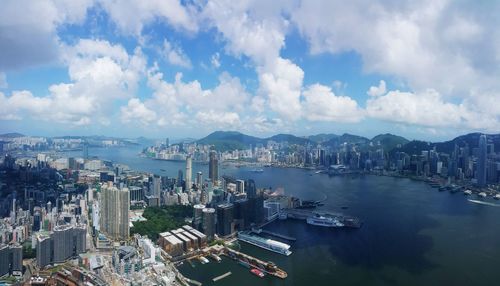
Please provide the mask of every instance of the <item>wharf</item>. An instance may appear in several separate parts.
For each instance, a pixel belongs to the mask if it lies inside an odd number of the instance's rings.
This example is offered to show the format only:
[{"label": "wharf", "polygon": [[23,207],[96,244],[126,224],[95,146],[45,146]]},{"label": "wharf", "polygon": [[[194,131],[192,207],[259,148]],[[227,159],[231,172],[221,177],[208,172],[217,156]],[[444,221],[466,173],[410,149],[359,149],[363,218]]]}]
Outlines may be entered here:
[{"label": "wharf", "polygon": [[231,249],[227,247],[223,247],[220,251],[219,255],[225,255],[232,259],[237,261],[241,264],[248,267],[252,268],[256,268],[270,275],[272,275],[282,279],[284,279],[287,277],[287,273],[283,270],[279,268],[272,262],[265,262],[259,259],[235,250]]},{"label": "wharf", "polygon": [[217,282],[217,281],[229,276],[233,273],[232,272],[228,272],[224,274],[223,274],[212,279],[213,282]]}]

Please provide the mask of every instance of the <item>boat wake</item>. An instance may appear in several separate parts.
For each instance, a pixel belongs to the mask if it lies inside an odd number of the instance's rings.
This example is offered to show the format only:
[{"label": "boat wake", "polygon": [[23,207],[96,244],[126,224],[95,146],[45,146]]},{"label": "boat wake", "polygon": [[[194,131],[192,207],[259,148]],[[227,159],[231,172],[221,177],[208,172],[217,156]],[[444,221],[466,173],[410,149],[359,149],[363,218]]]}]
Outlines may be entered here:
[{"label": "boat wake", "polygon": [[485,205],[497,207],[500,207],[500,204],[493,203],[489,202],[486,202],[478,200],[468,199],[469,202]]}]

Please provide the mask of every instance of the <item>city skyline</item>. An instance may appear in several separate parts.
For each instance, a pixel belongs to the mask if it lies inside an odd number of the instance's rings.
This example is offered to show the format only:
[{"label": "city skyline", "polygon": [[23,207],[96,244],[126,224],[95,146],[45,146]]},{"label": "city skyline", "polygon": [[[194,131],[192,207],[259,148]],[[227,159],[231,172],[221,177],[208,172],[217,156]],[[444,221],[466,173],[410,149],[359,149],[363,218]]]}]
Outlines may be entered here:
[{"label": "city skyline", "polygon": [[[2,5],[0,72],[0,133],[13,132],[52,136],[65,134],[78,135],[103,134],[122,137],[161,137],[165,134],[199,138],[216,130],[236,130],[262,137],[278,133],[291,133],[300,136],[321,133],[351,133],[369,137],[389,132],[411,139],[440,140],[471,132],[498,133],[500,112],[496,106],[500,89],[494,75],[498,73],[497,16],[500,6],[496,3],[469,4],[443,1],[423,3],[379,1],[346,5],[339,2],[292,1],[275,3],[253,2],[238,3],[211,1],[204,3],[172,1],[131,1],[126,4],[92,1],[66,3],[26,1],[24,6],[15,1],[6,1]],[[37,46],[37,53],[31,53],[31,46]]]}]

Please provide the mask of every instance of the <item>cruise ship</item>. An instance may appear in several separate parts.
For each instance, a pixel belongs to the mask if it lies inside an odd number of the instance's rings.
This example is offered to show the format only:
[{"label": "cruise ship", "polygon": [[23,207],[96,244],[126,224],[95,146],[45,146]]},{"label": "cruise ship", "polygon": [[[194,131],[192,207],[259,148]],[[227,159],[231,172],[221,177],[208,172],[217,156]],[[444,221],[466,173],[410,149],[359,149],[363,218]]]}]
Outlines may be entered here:
[{"label": "cruise ship", "polygon": [[257,236],[251,235],[245,232],[239,232],[238,235],[238,239],[245,242],[249,243],[267,250],[271,251],[288,256],[292,253],[289,249],[290,249],[290,245],[277,241]]},{"label": "cruise ship", "polygon": [[307,219],[307,223],[312,225],[328,227],[342,227],[345,225],[338,220],[338,219],[331,217],[327,217],[319,215],[315,215],[317,216],[309,217]]}]

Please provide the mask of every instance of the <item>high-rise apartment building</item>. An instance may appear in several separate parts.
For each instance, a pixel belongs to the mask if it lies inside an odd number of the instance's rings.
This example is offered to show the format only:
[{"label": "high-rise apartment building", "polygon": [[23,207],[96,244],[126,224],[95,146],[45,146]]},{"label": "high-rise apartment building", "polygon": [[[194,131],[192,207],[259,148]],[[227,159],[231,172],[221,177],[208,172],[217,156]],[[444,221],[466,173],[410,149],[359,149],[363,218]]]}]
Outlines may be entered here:
[{"label": "high-rise apartment building", "polygon": [[129,215],[130,200],[128,188],[119,189],[111,184],[102,186],[101,191],[101,215],[100,228],[109,238],[117,240],[124,240],[129,238]]}]

